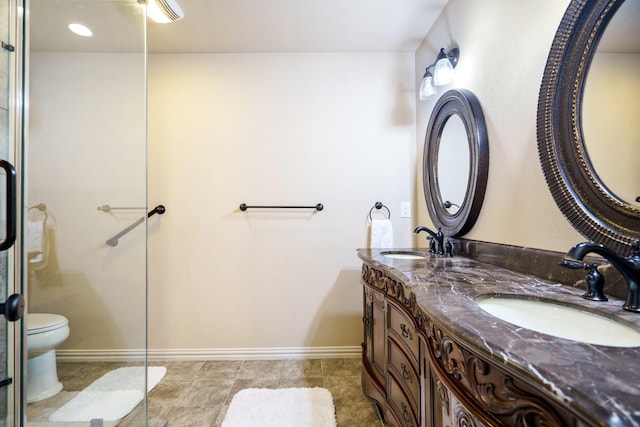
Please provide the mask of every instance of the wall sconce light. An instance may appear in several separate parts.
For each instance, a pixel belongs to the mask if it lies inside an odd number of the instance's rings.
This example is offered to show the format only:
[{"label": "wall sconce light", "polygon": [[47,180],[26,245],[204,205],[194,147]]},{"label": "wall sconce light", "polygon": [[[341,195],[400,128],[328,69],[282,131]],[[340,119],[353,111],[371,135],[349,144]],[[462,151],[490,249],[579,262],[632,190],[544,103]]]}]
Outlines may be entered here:
[{"label": "wall sconce light", "polygon": [[184,13],[178,4],[175,0],[147,0],[147,16],[155,22],[163,24],[178,21],[184,17]]},{"label": "wall sconce light", "polygon": [[447,53],[442,47],[434,63],[427,66],[421,84],[419,92],[419,100],[425,100],[436,94],[436,90],[435,86],[443,86],[449,84],[453,80],[454,74],[454,69],[458,63],[459,55],[459,48],[453,48]]},{"label": "wall sconce light", "polygon": [[433,76],[427,67],[423,76],[419,92],[419,96],[420,100],[425,100],[433,96],[436,92],[434,85]]}]

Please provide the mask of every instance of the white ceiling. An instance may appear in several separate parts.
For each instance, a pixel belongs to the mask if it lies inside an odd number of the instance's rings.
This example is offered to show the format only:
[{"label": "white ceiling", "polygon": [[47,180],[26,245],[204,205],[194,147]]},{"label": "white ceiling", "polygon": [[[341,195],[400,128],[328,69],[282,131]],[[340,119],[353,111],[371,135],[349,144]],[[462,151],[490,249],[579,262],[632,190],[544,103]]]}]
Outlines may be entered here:
[{"label": "white ceiling", "polygon": [[[148,51],[152,53],[180,53],[311,52],[414,52],[446,4],[446,0],[177,0],[185,14],[183,20],[168,24],[147,23]],[[29,13],[31,49],[35,51],[143,52],[145,39],[144,12],[137,0],[31,0]],[[640,1],[626,1],[615,17],[599,47],[608,52],[640,52],[640,28],[637,24],[640,13]],[[94,37],[85,38],[72,34],[66,27],[73,22],[80,22],[94,30]]]},{"label": "white ceiling", "polygon": [[[448,0],[177,0],[185,15],[182,20],[168,24],[148,23],[148,51],[153,53],[299,52],[414,52]],[[140,51],[143,44],[142,11],[135,0],[32,0],[30,8],[31,48],[35,51]],[[81,22],[94,30],[94,37],[82,38],[69,33],[66,26],[73,21]]]},{"label": "white ceiling", "polygon": [[405,51],[414,52],[445,5],[445,0],[218,0],[178,0],[185,14],[181,21],[163,25],[150,23],[148,30],[150,50],[154,52],[267,52],[376,51]]}]

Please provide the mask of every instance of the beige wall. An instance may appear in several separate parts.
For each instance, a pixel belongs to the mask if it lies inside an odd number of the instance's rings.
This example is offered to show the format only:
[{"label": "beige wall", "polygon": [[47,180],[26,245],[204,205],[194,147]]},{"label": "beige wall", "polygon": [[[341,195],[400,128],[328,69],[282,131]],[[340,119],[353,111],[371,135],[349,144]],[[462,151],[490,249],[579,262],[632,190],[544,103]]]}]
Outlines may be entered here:
[{"label": "beige wall", "polygon": [[[535,2],[516,2],[509,0],[450,0],[442,14],[416,53],[416,85],[418,85],[426,65],[432,63],[439,49],[460,47],[460,59],[456,71],[456,78],[449,88],[457,87],[466,88],[475,93],[482,106],[488,130],[490,153],[490,164],[487,190],[481,213],[475,226],[465,237],[478,240],[563,251],[584,240],[563,217],[546,185],[537,153],[536,128],[537,99],[546,60],[555,32],[569,1],[546,0]],[[419,102],[417,106],[417,138],[420,157],[429,115],[437,97],[427,102]],[[426,211],[425,203],[419,203],[421,213]],[[418,173],[418,188],[422,188],[421,177]]]},{"label": "beige wall", "polygon": [[[357,248],[367,246],[366,216],[376,201],[381,201],[391,209],[396,246],[411,246],[412,218],[399,218],[400,202],[413,199],[415,116],[413,54],[203,54],[197,55],[150,55],[149,66],[149,204],[164,203],[168,212],[151,225],[149,239],[149,344],[153,354],[177,353],[216,356],[227,354],[309,354],[319,351],[327,354],[358,353],[362,330],[362,307]],[[239,211],[238,204],[271,205],[314,205],[321,201],[324,211]]]}]

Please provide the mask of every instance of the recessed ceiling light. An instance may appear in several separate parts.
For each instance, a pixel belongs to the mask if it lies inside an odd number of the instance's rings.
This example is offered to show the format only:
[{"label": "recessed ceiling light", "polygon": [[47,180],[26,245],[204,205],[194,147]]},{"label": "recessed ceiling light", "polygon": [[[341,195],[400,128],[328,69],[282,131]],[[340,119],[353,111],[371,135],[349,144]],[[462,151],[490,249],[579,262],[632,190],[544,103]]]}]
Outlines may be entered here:
[{"label": "recessed ceiling light", "polygon": [[93,35],[93,33],[90,29],[83,25],[82,24],[72,23],[73,24],[69,24],[68,28],[74,33],[81,36],[85,37],[89,37]]}]

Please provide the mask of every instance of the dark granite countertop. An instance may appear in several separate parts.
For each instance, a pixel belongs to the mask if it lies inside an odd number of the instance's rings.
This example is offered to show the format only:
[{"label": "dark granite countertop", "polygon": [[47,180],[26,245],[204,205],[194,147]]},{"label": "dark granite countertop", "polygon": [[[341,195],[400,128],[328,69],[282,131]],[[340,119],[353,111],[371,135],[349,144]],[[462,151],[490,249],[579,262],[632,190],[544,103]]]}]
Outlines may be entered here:
[{"label": "dark granite countertop", "polygon": [[380,249],[358,249],[358,255],[366,264],[382,270],[402,282],[415,294],[418,304],[425,313],[438,322],[440,327],[466,345],[479,351],[504,365],[514,368],[554,394],[558,400],[607,426],[640,426],[640,347],[627,348],[593,345],[555,337],[516,326],[495,317],[481,309],[475,302],[476,297],[487,294],[515,294],[558,301],[609,315],[640,328],[640,314],[623,311],[621,299],[610,297],[608,302],[594,302],[580,298],[585,290],[575,288],[460,256],[446,257],[429,254],[426,249],[403,249],[426,254],[426,258],[418,260],[396,259],[382,255]]}]

